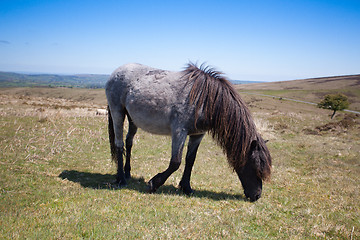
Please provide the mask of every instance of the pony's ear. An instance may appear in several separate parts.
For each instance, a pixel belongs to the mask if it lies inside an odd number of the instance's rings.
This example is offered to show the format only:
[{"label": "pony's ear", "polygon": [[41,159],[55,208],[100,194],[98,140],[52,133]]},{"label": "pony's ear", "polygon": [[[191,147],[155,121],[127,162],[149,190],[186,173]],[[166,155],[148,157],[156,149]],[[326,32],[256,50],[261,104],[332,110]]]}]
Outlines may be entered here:
[{"label": "pony's ear", "polygon": [[251,151],[255,150],[258,144],[257,140],[253,140],[251,143],[250,148]]}]

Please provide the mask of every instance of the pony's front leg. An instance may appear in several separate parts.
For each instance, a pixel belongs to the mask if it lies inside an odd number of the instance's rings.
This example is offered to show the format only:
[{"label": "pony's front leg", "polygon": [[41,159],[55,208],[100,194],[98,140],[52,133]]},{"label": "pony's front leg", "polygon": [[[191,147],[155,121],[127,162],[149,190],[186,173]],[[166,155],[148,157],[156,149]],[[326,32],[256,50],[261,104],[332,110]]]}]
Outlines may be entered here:
[{"label": "pony's front leg", "polygon": [[190,136],[188,146],[188,150],[187,150],[185,166],[184,172],[181,180],[179,184],[180,189],[186,194],[189,195],[193,193],[193,191],[190,185],[190,179],[192,170],[196,156],[198,148],[204,136],[204,134],[200,134],[202,135],[194,135]]},{"label": "pony's front leg", "polygon": [[178,169],[181,163],[182,153],[185,141],[187,136],[187,132],[183,129],[181,129],[173,131],[172,136],[172,154],[169,166],[165,171],[154,176],[148,183],[149,188],[149,192],[152,193],[156,191],[161,185],[163,185],[170,175]]}]

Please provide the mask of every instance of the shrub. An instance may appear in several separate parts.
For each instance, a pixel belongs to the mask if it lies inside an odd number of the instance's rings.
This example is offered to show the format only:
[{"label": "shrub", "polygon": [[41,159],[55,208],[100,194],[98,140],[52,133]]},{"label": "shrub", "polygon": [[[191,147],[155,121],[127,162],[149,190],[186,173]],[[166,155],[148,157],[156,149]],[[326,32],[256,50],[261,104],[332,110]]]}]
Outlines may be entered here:
[{"label": "shrub", "polygon": [[331,119],[333,118],[336,112],[336,111],[343,110],[349,107],[350,103],[349,104],[348,99],[345,95],[341,94],[327,94],[329,95],[325,95],[324,99],[318,104],[319,109],[320,108],[333,110],[333,115],[332,113]]}]

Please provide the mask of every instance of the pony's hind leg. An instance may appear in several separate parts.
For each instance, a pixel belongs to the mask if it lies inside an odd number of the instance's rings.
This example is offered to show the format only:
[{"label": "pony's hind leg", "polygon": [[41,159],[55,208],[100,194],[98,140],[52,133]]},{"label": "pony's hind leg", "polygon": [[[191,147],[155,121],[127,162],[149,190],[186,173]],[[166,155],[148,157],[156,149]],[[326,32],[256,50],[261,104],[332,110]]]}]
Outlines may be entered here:
[{"label": "pony's hind leg", "polygon": [[[109,124],[113,123],[113,130],[114,138],[115,138],[113,142],[115,146],[114,147],[115,159],[114,159],[117,164],[117,169],[116,182],[120,187],[123,186],[127,185],[127,184],[124,173],[123,164],[124,145],[123,138],[123,127],[125,116],[125,109],[115,106],[111,107],[109,104],[109,111],[112,122],[109,121]],[[109,130],[111,129],[109,125]]]},{"label": "pony's hind leg", "polygon": [[125,173],[125,178],[128,179],[131,177],[130,170],[131,172],[131,166],[130,162],[131,156],[131,151],[133,143],[133,139],[137,131],[137,127],[132,120],[128,114],[127,115],[129,126],[128,133],[127,133],[125,145],[126,149],[126,160],[124,169]]},{"label": "pony's hind leg", "polygon": [[197,151],[200,144],[204,136],[204,134],[200,135],[194,135],[190,136],[188,146],[186,157],[186,160],[184,172],[181,181],[180,180],[179,186],[185,194],[189,195],[193,193],[193,191],[190,185],[190,179],[192,170],[196,156]]}]

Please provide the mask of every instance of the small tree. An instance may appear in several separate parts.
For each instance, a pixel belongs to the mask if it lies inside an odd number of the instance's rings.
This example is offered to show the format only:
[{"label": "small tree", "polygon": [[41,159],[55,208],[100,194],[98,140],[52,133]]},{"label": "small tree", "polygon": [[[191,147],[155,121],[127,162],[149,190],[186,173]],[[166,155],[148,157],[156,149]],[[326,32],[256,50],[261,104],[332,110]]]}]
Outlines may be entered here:
[{"label": "small tree", "polygon": [[341,94],[327,94],[329,95],[325,95],[324,99],[318,104],[319,109],[320,108],[333,110],[333,115],[332,113],[331,119],[333,118],[336,112],[336,111],[343,110],[349,107],[350,103],[349,104],[348,99],[345,95]]}]

